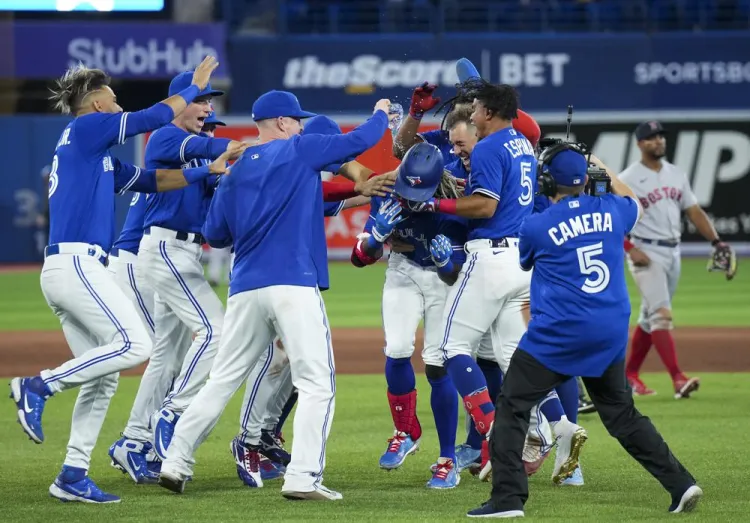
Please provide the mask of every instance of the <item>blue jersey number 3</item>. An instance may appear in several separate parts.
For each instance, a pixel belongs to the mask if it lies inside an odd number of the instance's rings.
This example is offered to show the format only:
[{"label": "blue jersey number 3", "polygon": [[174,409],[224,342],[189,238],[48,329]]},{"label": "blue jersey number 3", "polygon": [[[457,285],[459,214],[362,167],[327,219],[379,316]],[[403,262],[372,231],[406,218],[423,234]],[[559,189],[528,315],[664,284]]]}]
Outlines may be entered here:
[{"label": "blue jersey number 3", "polygon": [[596,294],[605,290],[609,284],[610,278],[610,271],[607,265],[601,260],[595,258],[603,253],[603,244],[600,242],[595,244],[578,248],[577,253],[579,264],[579,268],[582,275],[593,276],[586,279],[581,289],[588,294]]},{"label": "blue jersey number 3", "polygon": [[533,183],[530,174],[532,170],[532,162],[520,162],[521,181],[521,185],[524,190],[517,200],[522,206],[526,206],[532,203],[534,192]]}]

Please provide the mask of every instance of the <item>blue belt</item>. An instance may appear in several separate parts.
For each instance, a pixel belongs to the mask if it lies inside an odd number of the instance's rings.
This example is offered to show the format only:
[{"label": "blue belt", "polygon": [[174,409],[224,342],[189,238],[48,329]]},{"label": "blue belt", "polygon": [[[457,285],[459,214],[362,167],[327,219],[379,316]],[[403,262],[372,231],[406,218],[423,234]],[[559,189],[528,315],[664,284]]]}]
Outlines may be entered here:
[{"label": "blue belt", "polygon": [[632,237],[644,243],[665,247],[675,248],[679,245],[679,241],[665,240],[660,240],[644,238],[636,236]]},{"label": "blue belt", "polygon": [[[60,254],[61,252],[59,244],[53,244],[46,246],[44,252],[45,258],[54,255]],[[70,254],[78,254],[91,256],[95,258],[97,254],[97,250],[93,248],[88,248],[85,252],[82,248],[80,252],[67,252]],[[105,255],[97,257],[97,260],[101,263],[106,267],[108,264],[108,257]]]}]

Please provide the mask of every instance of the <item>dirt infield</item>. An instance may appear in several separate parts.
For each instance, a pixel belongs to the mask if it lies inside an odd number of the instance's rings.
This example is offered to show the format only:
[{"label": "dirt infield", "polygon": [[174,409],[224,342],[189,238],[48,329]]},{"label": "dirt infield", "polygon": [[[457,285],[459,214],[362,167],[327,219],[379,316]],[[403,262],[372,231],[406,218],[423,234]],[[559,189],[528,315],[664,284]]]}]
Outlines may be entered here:
[{"label": "dirt infield", "polygon": [[[750,372],[750,328],[682,328],[674,331],[681,367],[687,372]],[[0,376],[19,376],[36,374],[41,369],[54,367],[70,358],[70,352],[61,332],[5,332],[0,339]],[[337,371],[341,373],[379,373],[383,371],[384,359],[382,352],[383,337],[381,329],[333,329],[333,341]],[[656,353],[652,349],[646,362],[645,369],[658,371],[663,369]],[[415,367],[421,370],[422,365],[418,358],[414,357]],[[128,374],[141,374],[143,367],[128,372]],[[417,342],[420,348],[422,342],[420,337]]]}]

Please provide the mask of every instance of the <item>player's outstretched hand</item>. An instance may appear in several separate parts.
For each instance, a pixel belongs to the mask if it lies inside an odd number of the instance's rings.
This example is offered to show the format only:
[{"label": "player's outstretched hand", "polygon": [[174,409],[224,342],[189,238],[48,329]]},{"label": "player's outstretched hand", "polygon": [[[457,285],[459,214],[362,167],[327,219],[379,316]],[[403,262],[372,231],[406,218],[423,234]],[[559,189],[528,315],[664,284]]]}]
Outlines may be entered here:
[{"label": "player's outstretched hand", "polygon": [[402,208],[399,202],[393,199],[389,199],[381,203],[377,214],[374,225],[371,232],[373,238],[380,243],[384,243],[392,233],[397,224],[407,218],[401,214]]},{"label": "player's outstretched hand", "polygon": [[629,256],[633,264],[637,267],[647,267],[650,263],[650,259],[646,253],[634,246],[628,253]]},{"label": "player's outstretched hand", "polygon": [[433,263],[438,267],[444,267],[450,260],[452,253],[452,245],[449,239],[444,235],[440,234],[431,240],[430,248],[430,252]]},{"label": "player's outstretched hand", "polygon": [[397,174],[394,170],[394,172],[383,174],[384,175],[375,176],[364,182],[359,182],[355,184],[355,192],[360,195],[369,197],[376,196],[386,196],[393,191],[391,188],[395,183]]},{"label": "player's outstretched hand", "polygon": [[242,142],[231,141],[228,146],[224,153],[223,153],[209,165],[209,171],[213,174],[229,174],[229,166],[228,162],[237,159],[250,145]]},{"label": "player's outstretched hand", "polygon": [[207,56],[196,68],[193,74],[192,83],[200,88],[201,90],[205,89],[209,82],[212,72],[218,67],[219,63],[215,57],[211,56]]},{"label": "player's outstretched hand", "polygon": [[410,105],[409,114],[416,119],[420,119],[423,117],[424,113],[434,108],[440,103],[441,99],[432,95],[438,86],[424,82],[421,86],[417,87],[413,92]]}]

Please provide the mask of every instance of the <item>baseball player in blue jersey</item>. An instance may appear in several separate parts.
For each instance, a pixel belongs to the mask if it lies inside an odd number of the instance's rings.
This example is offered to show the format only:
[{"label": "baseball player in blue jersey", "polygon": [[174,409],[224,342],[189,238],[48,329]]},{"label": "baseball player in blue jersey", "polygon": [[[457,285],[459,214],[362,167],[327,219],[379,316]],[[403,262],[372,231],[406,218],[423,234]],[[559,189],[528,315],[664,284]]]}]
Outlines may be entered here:
[{"label": "baseball player in blue jersey", "polygon": [[[612,176],[612,193],[599,197],[582,194],[586,183],[587,162],[580,150],[568,144],[561,144],[540,158],[540,177],[545,177],[544,190],[551,198],[551,208],[527,218],[520,229],[519,248],[521,269],[528,271],[534,268],[531,286],[531,321],[511,361],[496,411],[495,434],[502,435],[491,439],[491,458],[493,462],[493,487],[490,501],[467,514],[471,517],[523,517],[524,505],[528,497],[528,482],[521,466],[521,450],[530,408],[557,385],[573,376],[581,375],[607,431],[620,442],[624,449],[659,481],[672,497],[670,513],[686,512],[694,509],[702,492],[691,475],[677,460],[650,421],[636,410],[625,374],[625,357],[631,309],[624,274],[623,241],[640,217],[640,206],[632,190]],[[571,474],[576,460],[572,458],[561,474]]]},{"label": "baseball player in blue jersey", "polygon": [[[207,378],[219,343],[224,315],[222,303],[206,280],[203,268],[200,262],[204,240],[200,232],[214,191],[215,180],[207,180],[201,184],[194,184],[171,194],[157,195],[149,199],[144,222],[144,233],[139,258],[148,281],[166,305],[167,313],[177,315],[185,331],[195,335],[171,391],[152,421],[155,453],[163,460],[175,425]],[[179,118],[155,132],[148,141],[145,156],[147,166],[160,166],[201,165],[216,158],[225,151],[241,146],[240,142],[200,135],[205,120],[211,111],[210,98],[224,94],[208,86]],[[169,88],[170,93],[181,90],[189,77],[189,73],[182,73],[173,78]],[[156,316],[157,327],[161,319]]]},{"label": "baseball player in blue jersey", "polygon": [[[370,217],[353,251],[351,260],[355,266],[362,267],[376,262],[383,255],[383,244],[392,236],[412,246],[412,251],[390,254],[383,292],[382,315],[385,341],[387,396],[395,428],[393,436],[379,462],[382,469],[391,470],[401,467],[407,456],[419,449],[422,430],[417,415],[417,394],[411,358],[414,350],[415,334],[420,322],[424,318],[425,338],[422,357],[426,365],[426,374],[431,387],[431,404],[440,443],[440,454],[432,477],[427,484],[428,488],[442,489],[454,488],[461,480],[455,465],[455,441],[458,412],[456,391],[445,371],[439,347],[441,335],[437,327],[441,320],[448,288],[440,271],[451,263],[459,267],[464,261],[463,243],[466,239],[466,223],[461,218],[443,215],[412,213],[402,210],[396,196],[372,199]],[[457,197],[459,193],[455,179],[444,171],[441,153],[436,147],[424,143],[413,146],[402,161],[394,193],[411,201],[423,201],[437,194],[441,197]],[[443,254],[437,262],[430,253],[431,242],[437,238]]]},{"label": "baseball player in blue jersey", "polygon": [[372,118],[349,133],[335,136],[311,135],[298,136],[302,128],[301,119],[315,115],[302,110],[294,94],[270,90],[253,104],[253,117],[259,127],[259,143],[248,148],[232,169],[232,175],[221,182],[203,230],[211,246],[223,247],[234,244],[235,253],[226,318],[226,328],[209,380],[180,419],[161,470],[160,485],[182,493],[187,476],[191,476],[195,450],[218,420],[228,401],[245,380],[262,353],[278,334],[281,339],[290,362],[293,383],[299,393],[291,460],[285,474],[282,493],[286,498],[337,500],[343,496],[322,486],[327,441],[335,407],[335,372],[329,326],[320,291],[328,287],[326,246],[322,207],[322,184],[319,172],[328,165],[361,153],[373,146],[381,139],[388,126],[389,100],[378,101]]},{"label": "baseball player in blue jersey", "polygon": [[107,259],[114,237],[114,194],[126,191],[153,192],[177,189],[225,170],[219,163],[187,170],[144,170],[124,163],[112,156],[109,149],[129,137],[161,127],[181,113],[206,85],[218,62],[207,57],[180,92],[148,109],[133,113],[122,112],[109,85],[110,79],[103,71],[79,66],[72,68],[58,81],[53,96],[57,108],[75,117],[65,128],[55,148],[49,182],[50,235],[41,276],[41,287],[46,300],[60,320],[63,331],[75,358],[54,369],[42,371],[38,377],[12,379],[10,385],[20,424],[27,435],[37,443],[43,443],[42,416],[46,400],[55,393],[81,385],[74,410],[67,455],[61,472],[48,491],[60,500],[99,503],[118,502],[119,498],[101,491],[87,475],[91,454],[103,422],[110,399],[116,389],[118,372],[140,364],[149,357],[152,344],[148,331],[132,304],[106,269]]}]

